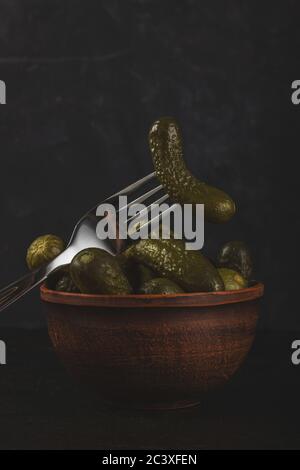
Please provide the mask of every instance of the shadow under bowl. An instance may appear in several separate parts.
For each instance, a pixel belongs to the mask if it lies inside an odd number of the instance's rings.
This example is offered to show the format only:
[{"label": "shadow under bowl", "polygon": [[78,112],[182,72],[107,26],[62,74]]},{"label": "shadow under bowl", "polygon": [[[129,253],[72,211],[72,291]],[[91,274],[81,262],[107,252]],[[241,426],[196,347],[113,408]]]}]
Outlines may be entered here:
[{"label": "shadow under bowl", "polygon": [[258,283],[249,288],[235,291],[166,295],[92,295],[56,292],[41,286],[41,297],[46,308],[49,334],[55,350],[68,371],[80,383],[88,386],[105,401],[121,406],[148,409],[176,409],[194,405],[199,402],[203,393],[226,383],[242,364],[253,342],[259,310],[259,300],[264,290],[263,284]]}]

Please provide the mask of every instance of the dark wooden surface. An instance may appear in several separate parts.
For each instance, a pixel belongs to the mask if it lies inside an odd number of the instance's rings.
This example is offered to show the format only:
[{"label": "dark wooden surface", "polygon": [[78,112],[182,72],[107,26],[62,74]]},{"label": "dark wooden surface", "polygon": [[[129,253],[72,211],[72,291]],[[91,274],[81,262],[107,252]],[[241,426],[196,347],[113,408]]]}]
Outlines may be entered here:
[{"label": "dark wooden surface", "polygon": [[199,407],[170,412],[130,412],[122,410],[105,408],[101,402],[97,403],[84,393],[78,390],[66,375],[53,353],[46,330],[27,331],[23,330],[1,329],[0,337],[7,342],[8,364],[0,367],[0,449],[74,449],[78,448],[97,449],[185,449],[189,448],[202,449],[244,448],[265,449],[274,448],[279,449],[300,448],[299,418],[300,368],[292,365],[290,359],[292,340],[296,339],[296,334],[260,333],[246,362],[238,374],[224,390],[208,397]]}]

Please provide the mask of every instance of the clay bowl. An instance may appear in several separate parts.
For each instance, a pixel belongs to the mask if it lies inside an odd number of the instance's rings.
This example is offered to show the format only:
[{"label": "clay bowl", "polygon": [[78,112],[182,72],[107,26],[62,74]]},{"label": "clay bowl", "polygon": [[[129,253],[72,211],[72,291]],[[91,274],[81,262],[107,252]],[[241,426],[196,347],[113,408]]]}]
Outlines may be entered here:
[{"label": "clay bowl", "polygon": [[75,294],[56,292],[41,286],[41,296],[47,311],[49,334],[55,349],[67,369],[79,382],[92,388],[102,400],[122,406],[149,409],[169,409],[186,407],[199,403],[202,394],[227,382],[243,362],[253,342],[259,309],[259,299],[263,294],[263,285],[259,283],[252,287],[237,291],[210,293],[177,294],[169,296],[153,295],[138,295],[116,296]]}]

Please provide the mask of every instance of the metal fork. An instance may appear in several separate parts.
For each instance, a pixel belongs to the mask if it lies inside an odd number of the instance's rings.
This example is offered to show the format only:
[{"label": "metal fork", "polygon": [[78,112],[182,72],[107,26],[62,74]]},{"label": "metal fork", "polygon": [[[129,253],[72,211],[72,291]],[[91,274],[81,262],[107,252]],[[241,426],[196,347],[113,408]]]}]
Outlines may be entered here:
[{"label": "metal fork", "polygon": [[[66,249],[57,257],[47,265],[28,274],[0,290],[0,311],[2,311],[25,294],[46,280],[49,275],[62,266],[69,264],[77,253],[86,248],[95,247],[101,248],[114,255],[118,254],[121,251],[130,243],[130,239],[98,239],[96,232],[97,225],[101,217],[96,215],[99,204],[86,213],[76,224]],[[136,204],[146,204],[145,216],[149,214],[153,204],[161,204],[167,201],[169,196],[163,192],[162,185],[158,184],[155,176],[155,172],[153,172],[103,201],[103,203],[108,203],[118,208],[117,213]],[[129,203],[119,208],[119,196],[127,196]],[[161,220],[163,216],[173,208],[174,205],[159,214],[156,218]],[[154,222],[154,218],[147,220],[145,217],[146,222],[143,226]],[[154,196],[157,197],[159,193],[163,193],[159,198],[149,203]],[[134,221],[135,217],[130,217],[130,222]],[[124,230],[124,226],[119,228]]]}]

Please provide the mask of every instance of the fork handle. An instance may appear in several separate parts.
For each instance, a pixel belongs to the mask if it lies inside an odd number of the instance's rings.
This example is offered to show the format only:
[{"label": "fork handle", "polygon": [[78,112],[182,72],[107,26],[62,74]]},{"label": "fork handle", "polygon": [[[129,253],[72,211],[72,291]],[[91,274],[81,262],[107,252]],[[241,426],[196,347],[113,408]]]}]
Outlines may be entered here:
[{"label": "fork handle", "polygon": [[45,280],[47,276],[44,270],[37,270],[26,275],[4,288],[0,290],[0,312],[6,308],[21,297],[32,289],[40,284]]}]

